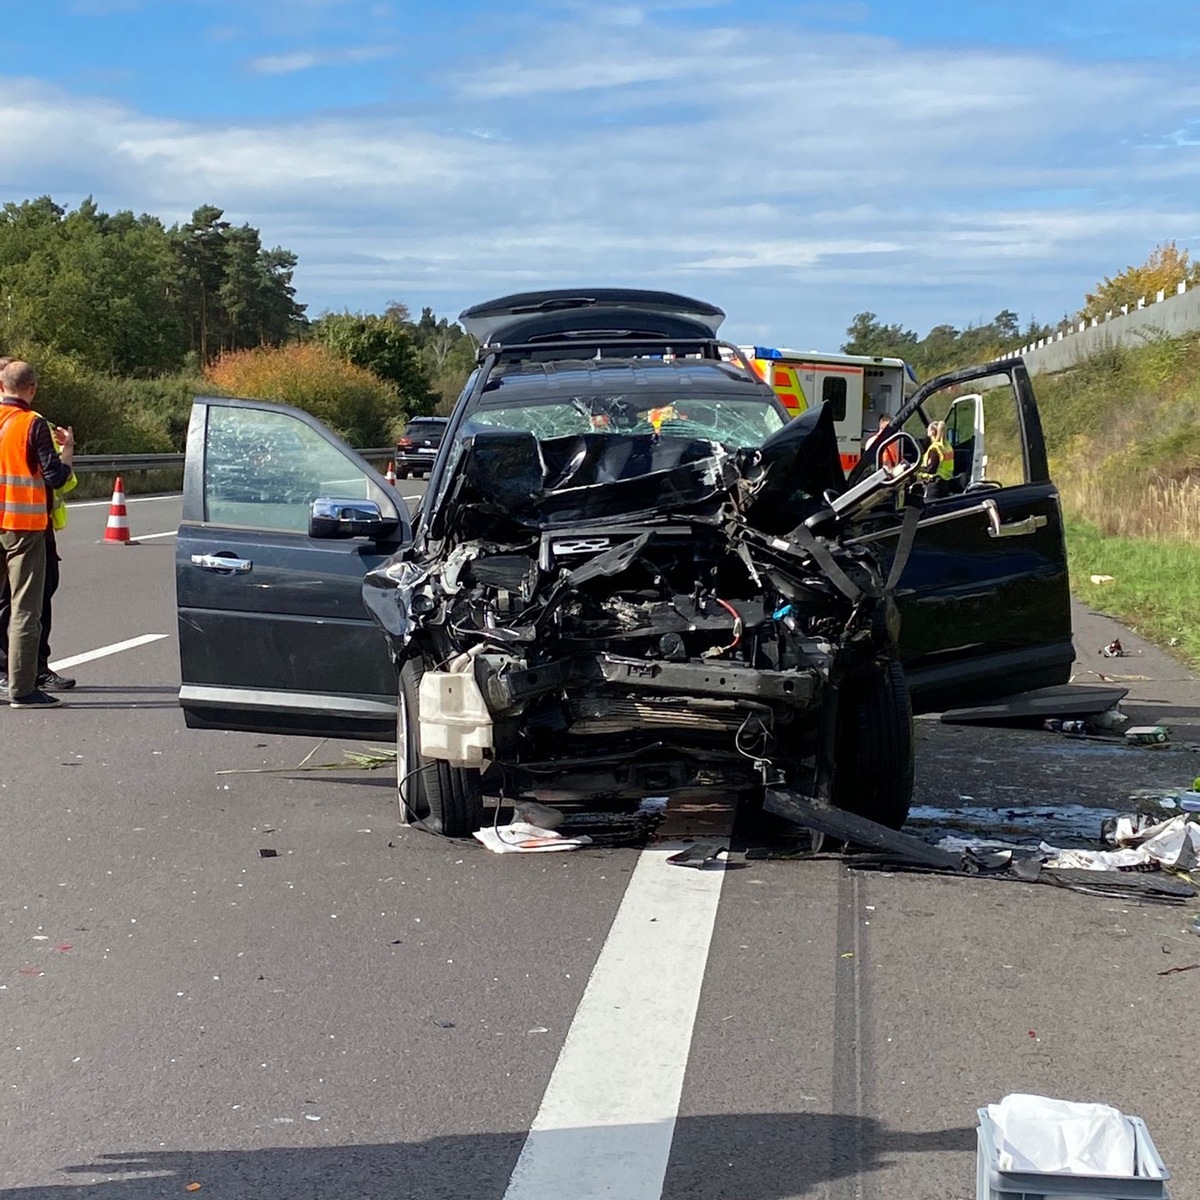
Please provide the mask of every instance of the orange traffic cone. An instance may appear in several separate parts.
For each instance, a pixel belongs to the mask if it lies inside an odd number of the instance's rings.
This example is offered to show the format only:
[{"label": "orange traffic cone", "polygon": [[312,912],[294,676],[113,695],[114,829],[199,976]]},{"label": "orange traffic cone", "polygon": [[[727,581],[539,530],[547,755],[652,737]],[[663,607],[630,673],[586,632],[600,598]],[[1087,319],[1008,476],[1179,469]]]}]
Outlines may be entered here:
[{"label": "orange traffic cone", "polygon": [[128,525],[126,505],[122,479],[119,475],[115,481],[108,518],[103,541],[129,545],[131,539]]},{"label": "orange traffic cone", "polygon": [[388,484],[394,487],[396,485],[397,479],[394,468],[394,462],[389,460],[387,464],[385,475],[385,479]]}]

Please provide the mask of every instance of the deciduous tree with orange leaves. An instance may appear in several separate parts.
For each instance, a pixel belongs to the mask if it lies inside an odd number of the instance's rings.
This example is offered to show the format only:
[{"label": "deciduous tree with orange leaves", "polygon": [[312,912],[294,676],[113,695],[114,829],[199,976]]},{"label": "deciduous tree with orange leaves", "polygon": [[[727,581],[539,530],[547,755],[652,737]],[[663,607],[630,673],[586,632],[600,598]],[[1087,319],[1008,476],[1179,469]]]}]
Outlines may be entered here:
[{"label": "deciduous tree with orange leaves", "polygon": [[1109,312],[1119,312],[1123,305],[1132,310],[1143,297],[1147,303],[1153,302],[1160,290],[1169,295],[1175,292],[1180,282],[1186,281],[1190,286],[1200,281],[1200,263],[1192,263],[1188,249],[1179,250],[1172,240],[1157,245],[1141,266],[1130,266],[1113,277],[1106,277],[1092,293],[1087,294],[1085,306],[1080,315],[1085,318],[1102,317]]},{"label": "deciduous tree with orange leaves", "polygon": [[270,400],[290,404],[315,415],[351,445],[361,447],[388,445],[403,424],[404,406],[395,384],[345,360],[322,344],[307,341],[276,348],[267,347],[224,353],[206,368],[206,377],[225,393],[240,397]]}]

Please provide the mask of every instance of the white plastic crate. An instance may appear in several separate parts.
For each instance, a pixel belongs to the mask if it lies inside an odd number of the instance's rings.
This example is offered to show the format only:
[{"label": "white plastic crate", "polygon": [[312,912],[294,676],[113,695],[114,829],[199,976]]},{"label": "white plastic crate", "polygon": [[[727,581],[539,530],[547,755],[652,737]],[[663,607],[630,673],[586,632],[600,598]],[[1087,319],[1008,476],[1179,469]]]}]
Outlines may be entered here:
[{"label": "white plastic crate", "polygon": [[1134,1129],[1137,1176],[1120,1177],[1024,1171],[1004,1171],[1000,1170],[995,1125],[984,1107],[978,1111],[980,1124],[977,1134],[977,1200],[1053,1200],[1060,1197],[1071,1197],[1075,1200],[1169,1200],[1166,1182],[1170,1177],[1144,1123],[1139,1117],[1126,1116]]}]

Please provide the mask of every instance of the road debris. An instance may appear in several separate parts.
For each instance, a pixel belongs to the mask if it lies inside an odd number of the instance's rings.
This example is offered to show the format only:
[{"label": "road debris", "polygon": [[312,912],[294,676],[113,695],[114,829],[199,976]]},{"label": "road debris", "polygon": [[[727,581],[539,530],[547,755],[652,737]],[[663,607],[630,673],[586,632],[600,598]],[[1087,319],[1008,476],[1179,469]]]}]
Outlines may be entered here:
[{"label": "road debris", "polygon": [[1126,657],[1128,652],[1123,647],[1119,639],[1114,639],[1099,649],[1098,653],[1104,657],[1109,658]]},{"label": "road debris", "polygon": [[1049,732],[1059,732],[1069,734],[1085,733],[1088,729],[1087,723],[1083,719],[1063,720],[1052,718],[1043,722],[1043,729]]},{"label": "road debris", "polygon": [[1096,585],[1105,584],[1115,582],[1115,577],[1105,574],[1092,574],[1090,577],[1090,582]]},{"label": "road debris", "polygon": [[1170,735],[1169,729],[1162,725],[1132,727],[1126,730],[1124,736],[1131,744],[1147,746],[1165,745],[1169,741]]},{"label": "road debris", "polygon": [[533,853],[574,850],[591,843],[591,838],[585,834],[567,838],[555,830],[547,829],[521,821],[514,821],[505,826],[488,826],[474,832],[473,836],[490,851],[499,854],[518,853]]},{"label": "road debris", "polygon": [[905,871],[910,870],[1044,884],[1097,895],[1138,898],[1154,902],[1179,903],[1198,895],[1186,872],[1200,857],[1200,826],[1183,816],[1154,825],[1122,826],[1122,833],[1141,843],[1108,851],[1060,849],[1042,842],[1036,847],[1004,847],[955,839],[935,846],[910,834],[899,832],[783,787],[768,787],[763,810],[821,834],[875,853],[850,855],[848,862],[851,867]]},{"label": "road debris", "polygon": [[665,861],[671,865],[702,869],[711,863],[720,861],[728,852],[728,846],[719,840],[697,841],[678,852],[669,856]]},{"label": "road debris", "polygon": [[1128,722],[1128,716],[1121,711],[1118,704],[1090,718],[1090,723],[1096,730],[1106,732],[1115,731]]},{"label": "road debris", "polygon": [[1036,728],[1048,720],[1086,720],[1097,724],[1101,714],[1119,710],[1118,706],[1128,693],[1128,688],[1107,686],[1100,687],[1070,683],[1014,694],[997,703],[947,710],[940,718],[942,724],[1028,727]]},{"label": "road debris", "polygon": [[1156,973],[1160,976],[1165,976],[1200,969],[1200,963],[1185,966],[1173,967]]},{"label": "road debris", "polygon": [[217,776],[248,774],[289,774],[295,772],[360,769],[373,770],[388,766],[395,767],[397,755],[395,748],[371,747],[367,751],[344,750],[342,760],[315,764],[309,762],[315,752],[324,743],[324,739],[296,766],[222,769],[215,772]]}]

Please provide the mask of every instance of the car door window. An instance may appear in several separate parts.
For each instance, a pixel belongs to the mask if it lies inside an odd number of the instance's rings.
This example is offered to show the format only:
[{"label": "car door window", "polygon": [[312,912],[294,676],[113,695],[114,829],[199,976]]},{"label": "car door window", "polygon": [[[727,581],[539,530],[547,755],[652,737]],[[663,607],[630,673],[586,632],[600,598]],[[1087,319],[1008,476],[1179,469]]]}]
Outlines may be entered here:
[{"label": "car door window", "polygon": [[[1007,375],[988,379],[975,379],[966,384],[952,385],[929,394],[905,424],[905,428],[924,448],[929,444],[928,424],[936,420],[945,421],[948,440],[955,452],[954,475],[947,490],[951,494],[983,488],[1004,488],[1022,485],[1030,481],[1028,465],[1021,434],[1018,399],[1012,380]],[[986,433],[986,448],[982,443],[984,429]]]},{"label": "car door window", "polygon": [[204,519],[211,524],[303,533],[307,531],[311,502],[319,497],[377,500],[386,513],[395,503],[374,481],[363,475],[356,464],[312,427],[285,412],[213,404],[208,408],[204,465]]}]

